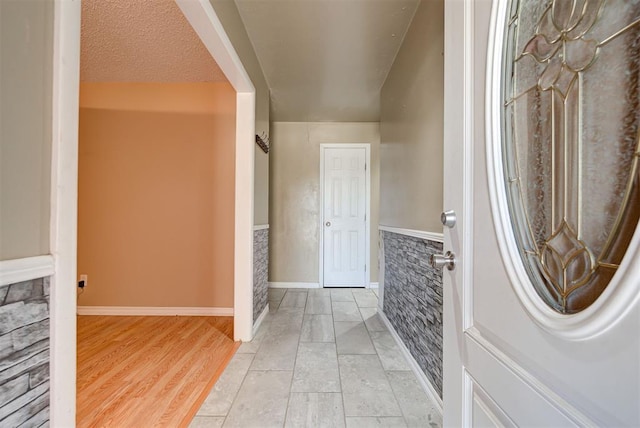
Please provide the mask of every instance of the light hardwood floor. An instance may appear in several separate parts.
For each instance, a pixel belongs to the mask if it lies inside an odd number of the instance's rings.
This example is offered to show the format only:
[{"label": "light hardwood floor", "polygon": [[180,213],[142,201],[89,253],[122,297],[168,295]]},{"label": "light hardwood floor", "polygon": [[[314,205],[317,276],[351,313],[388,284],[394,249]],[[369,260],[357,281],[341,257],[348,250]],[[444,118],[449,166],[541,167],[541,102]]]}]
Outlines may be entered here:
[{"label": "light hardwood floor", "polygon": [[77,413],[76,418],[78,427],[186,427],[239,345],[233,342],[233,317],[168,317],[78,316],[77,381]]}]

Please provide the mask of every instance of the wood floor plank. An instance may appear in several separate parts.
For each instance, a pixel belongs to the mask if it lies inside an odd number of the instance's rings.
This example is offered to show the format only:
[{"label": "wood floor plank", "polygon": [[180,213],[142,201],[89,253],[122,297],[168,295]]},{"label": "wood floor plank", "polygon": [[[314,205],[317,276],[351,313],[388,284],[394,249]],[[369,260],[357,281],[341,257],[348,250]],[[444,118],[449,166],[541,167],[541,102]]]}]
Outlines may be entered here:
[{"label": "wood floor plank", "polygon": [[[160,333],[147,336],[133,336],[125,340],[103,340],[107,347],[86,359],[86,363],[79,367],[79,380],[91,385],[87,386],[79,382],[79,387],[90,394],[92,388],[98,389],[102,385],[101,381],[107,382],[118,376],[117,370],[121,376],[125,376],[134,371],[136,366],[141,364],[140,358],[146,358],[151,365],[153,359],[163,355],[158,349],[162,349],[158,345],[169,339],[172,334],[172,330],[160,330]],[[149,324],[139,329],[153,331],[154,326],[150,320]],[[105,338],[109,338],[109,332],[105,332]],[[105,376],[108,371],[109,375]],[[141,357],[144,353],[145,357]]]},{"label": "wood floor plank", "polygon": [[77,427],[90,427],[186,426],[190,421],[239,345],[233,342],[233,317],[124,317],[78,316]]}]

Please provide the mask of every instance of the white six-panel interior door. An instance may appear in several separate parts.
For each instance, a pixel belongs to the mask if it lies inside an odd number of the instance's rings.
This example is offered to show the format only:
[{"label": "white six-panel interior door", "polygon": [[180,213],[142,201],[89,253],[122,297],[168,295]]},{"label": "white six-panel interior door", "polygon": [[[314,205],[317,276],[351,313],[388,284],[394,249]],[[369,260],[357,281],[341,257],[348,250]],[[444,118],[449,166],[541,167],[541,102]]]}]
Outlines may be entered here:
[{"label": "white six-panel interior door", "polygon": [[321,203],[321,244],[320,285],[326,287],[367,287],[368,237],[367,217],[368,203],[368,190],[367,169],[368,145],[363,144],[335,145],[321,145]]}]

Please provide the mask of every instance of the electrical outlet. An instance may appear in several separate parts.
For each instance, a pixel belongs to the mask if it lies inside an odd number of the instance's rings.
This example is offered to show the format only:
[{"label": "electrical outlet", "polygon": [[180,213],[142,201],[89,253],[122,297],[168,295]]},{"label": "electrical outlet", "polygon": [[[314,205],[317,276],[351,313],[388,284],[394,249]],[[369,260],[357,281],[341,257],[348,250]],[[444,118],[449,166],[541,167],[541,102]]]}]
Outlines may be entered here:
[{"label": "electrical outlet", "polygon": [[82,288],[86,287],[88,284],[88,275],[84,274],[80,275],[80,283],[83,284],[81,287]]}]

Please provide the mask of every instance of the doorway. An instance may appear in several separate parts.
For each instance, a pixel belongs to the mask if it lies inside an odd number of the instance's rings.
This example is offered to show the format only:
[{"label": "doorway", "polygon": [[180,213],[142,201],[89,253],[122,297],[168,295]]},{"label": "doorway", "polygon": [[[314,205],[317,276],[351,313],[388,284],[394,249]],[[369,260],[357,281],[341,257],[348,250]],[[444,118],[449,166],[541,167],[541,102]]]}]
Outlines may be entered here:
[{"label": "doorway", "polygon": [[320,270],[319,274],[321,287],[369,287],[370,233],[370,167],[370,144],[321,144],[320,164],[320,199],[321,203],[320,246]]},{"label": "doorway", "polygon": [[[175,2],[164,2],[160,5],[138,2],[128,7],[126,15],[95,1],[83,1],[82,10],[78,177],[78,273],[86,275],[78,300],[77,337],[77,426],[100,425],[107,419],[118,425],[132,425],[165,423],[178,425],[202,396],[238,346],[233,340],[234,308],[234,254],[227,249],[234,244],[236,93]],[[190,393],[170,403],[180,389]],[[142,35],[130,30],[142,27],[149,29]],[[116,53],[108,51],[111,44],[120,46]],[[167,43],[176,39],[182,40],[183,46]],[[130,51],[145,61],[134,62]],[[120,63],[110,55],[122,56]]]},{"label": "doorway", "polygon": [[[74,359],[67,358],[76,348],[76,288],[77,167],[78,93],[79,79],[80,3],[55,0],[54,86],[52,178],[51,249],[56,256],[51,281],[51,425],[72,426],[75,420],[76,370]],[[236,91],[236,116],[237,120],[235,162],[236,166],[234,272],[234,340],[250,340],[252,333],[251,305],[252,274],[251,241],[253,212],[252,205],[253,160],[255,103],[255,90],[210,4],[180,0],[175,0],[226,75],[231,76],[230,82]]]}]

